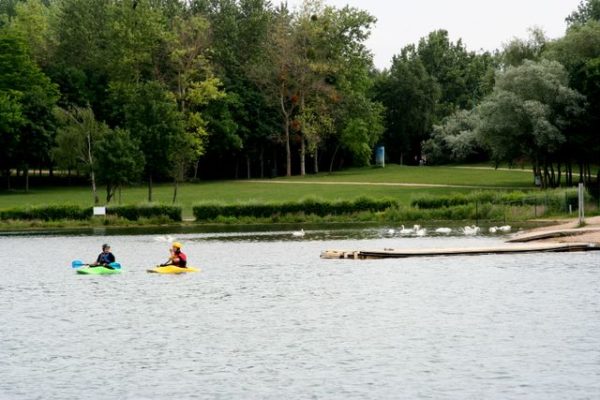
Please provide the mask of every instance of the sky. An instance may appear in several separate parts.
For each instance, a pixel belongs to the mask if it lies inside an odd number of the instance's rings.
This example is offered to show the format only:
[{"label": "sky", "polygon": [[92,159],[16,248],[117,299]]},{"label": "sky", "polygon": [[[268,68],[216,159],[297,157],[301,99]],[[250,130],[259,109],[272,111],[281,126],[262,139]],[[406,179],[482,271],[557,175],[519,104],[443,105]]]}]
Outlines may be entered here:
[{"label": "sky", "polygon": [[[378,19],[377,23],[367,44],[373,53],[375,65],[381,69],[390,67],[392,56],[399,53],[404,46],[416,42],[430,32],[439,29],[447,30],[452,41],[462,38],[468,50],[474,51],[499,49],[513,38],[528,38],[528,28],[541,27],[549,38],[557,38],[564,35],[566,29],[565,18],[576,9],[581,0],[400,0],[325,0],[326,4],[341,7],[348,5],[368,11]],[[300,5],[303,0],[288,0],[288,4],[293,7]]]}]

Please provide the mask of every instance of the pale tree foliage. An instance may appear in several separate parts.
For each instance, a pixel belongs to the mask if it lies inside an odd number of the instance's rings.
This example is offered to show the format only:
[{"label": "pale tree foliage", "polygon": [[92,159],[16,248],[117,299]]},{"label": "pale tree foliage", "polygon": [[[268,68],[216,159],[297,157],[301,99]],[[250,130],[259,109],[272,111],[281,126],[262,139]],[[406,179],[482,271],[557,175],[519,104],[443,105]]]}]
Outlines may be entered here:
[{"label": "pale tree foliage", "polygon": [[503,49],[501,55],[502,62],[505,67],[522,65],[525,60],[537,61],[541,59],[544,50],[549,40],[542,29],[538,27],[529,28],[529,36],[527,39],[515,38],[503,45]]},{"label": "pale tree foliage", "polygon": [[475,110],[460,110],[444,119],[442,123],[434,126],[431,138],[424,143],[424,152],[426,155],[428,163],[438,164],[450,162],[461,162],[468,161],[471,157],[479,155],[483,151],[476,131],[479,123],[478,115]]},{"label": "pale tree foliage", "polygon": [[98,143],[102,138],[110,129],[105,123],[97,121],[91,108],[74,107],[68,110],[57,108],[56,115],[58,120],[61,125],[57,133],[57,142],[58,146],[54,151],[55,160],[66,156],[70,161],[76,160],[89,175],[91,183],[94,205],[99,203],[96,183],[95,160],[96,152]]},{"label": "pale tree foliage", "polygon": [[566,140],[572,123],[583,110],[584,97],[576,91],[568,87],[568,76],[563,66],[557,62],[543,60],[539,62],[527,61],[521,66],[508,68],[505,72],[499,72],[493,94],[485,99],[479,108],[480,123],[477,130],[483,143],[489,148],[493,159],[497,162],[504,161],[511,161],[524,156],[533,162],[535,176],[540,178],[543,186],[555,186],[560,183],[560,164],[558,168],[558,176],[554,173],[553,162],[557,160],[560,147]]}]

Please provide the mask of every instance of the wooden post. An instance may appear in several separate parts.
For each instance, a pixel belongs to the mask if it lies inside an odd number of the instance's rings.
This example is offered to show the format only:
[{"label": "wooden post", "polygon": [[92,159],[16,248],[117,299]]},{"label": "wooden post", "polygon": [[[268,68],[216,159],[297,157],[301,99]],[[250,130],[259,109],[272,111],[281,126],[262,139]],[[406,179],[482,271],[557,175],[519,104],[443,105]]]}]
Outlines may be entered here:
[{"label": "wooden post", "polygon": [[578,207],[579,222],[579,226],[582,226],[585,222],[585,213],[584,209],[585,205],[585,192],[584,185],[583,183],[579,183],[578,190],[578,198],[579,202]]}]

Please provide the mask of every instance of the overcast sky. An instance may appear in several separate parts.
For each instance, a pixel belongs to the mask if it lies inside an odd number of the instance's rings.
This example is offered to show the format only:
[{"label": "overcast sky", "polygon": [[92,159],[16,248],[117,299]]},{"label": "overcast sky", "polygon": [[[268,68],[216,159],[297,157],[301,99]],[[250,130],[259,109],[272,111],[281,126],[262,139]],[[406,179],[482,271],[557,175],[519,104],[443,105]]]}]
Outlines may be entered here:
[{"label": "overcast sky", "polygon": [[[528,34],[528,28],[535,26],[542,28],[551,39],[562,36],[566,30],[565,18],[576,9],[581,0],[398,0],[324,0],[327,4],[339,7],[348,5],[368,11],[378,19],[367,46],[373,51],[375,64],[379,68],[389,68],[393,55],[398,53],[405,45],[418,42],[419,38],[427,35],[431,30],[446,29],[454,42],[461,37],[469,50],[493,50],[499,48],[513,37],[526,38]],[[301,4],[303,0],[287,0],[291,7]]]}]

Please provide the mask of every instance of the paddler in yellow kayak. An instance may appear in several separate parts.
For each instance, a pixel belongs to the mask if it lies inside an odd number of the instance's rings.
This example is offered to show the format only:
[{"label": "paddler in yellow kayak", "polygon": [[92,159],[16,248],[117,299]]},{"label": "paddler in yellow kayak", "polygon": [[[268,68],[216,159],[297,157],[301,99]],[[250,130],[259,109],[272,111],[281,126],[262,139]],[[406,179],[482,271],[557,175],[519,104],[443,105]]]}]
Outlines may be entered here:
[{"label": "paddler in yellow kayak", "polygon": [[170,266],[168,265],[176,266],[180,268],[187,268],[187,257],[181,250],[182,245],[178,242],[174,242],[170,250],[170,254],[169,261],[168,261],[160,266]]}]

